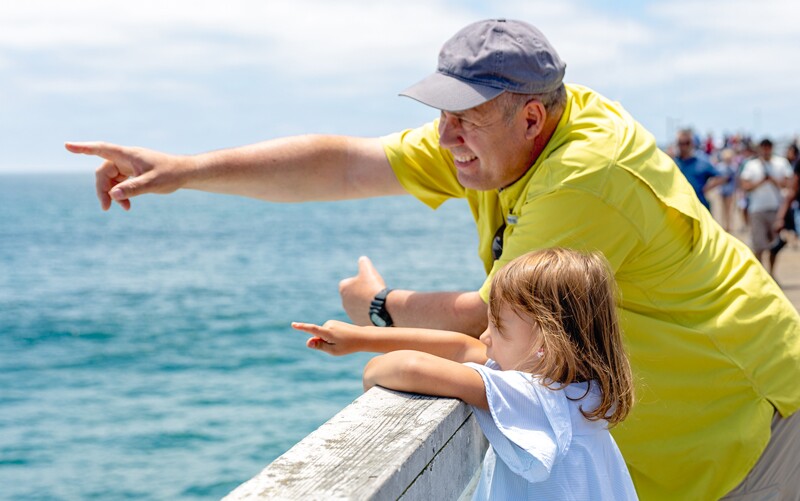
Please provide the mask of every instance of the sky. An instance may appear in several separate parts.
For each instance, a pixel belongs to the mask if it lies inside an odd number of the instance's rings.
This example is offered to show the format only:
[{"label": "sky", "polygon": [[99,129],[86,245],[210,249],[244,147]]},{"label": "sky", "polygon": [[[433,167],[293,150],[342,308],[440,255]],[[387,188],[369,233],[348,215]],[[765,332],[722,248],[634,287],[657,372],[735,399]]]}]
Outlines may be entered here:
[{"label": "sky", "polygon": [[464,25],[485,18],[522,19],[543,31],[567,64],[565,81],[585,85],[620,103],[663,144],[673,139],[678,127],[693,127],[700,135],[738,132],[781,140],[800,134],[800,106],[797,91],[800,84],[800,4],[792,0],[561,1],[323,0],[139,0],[132,2],[101,0],[29,0],[0,2],[0,173],[92,171],[100,164],[89,157],[72,155],[63,150],[63,142],[97,140],[149,147],[173,153],[197,153],[295,134],[320,133],[377,136],[419,125],[436,117],[437,111],[396,94],[435,70],[438,48]]}]

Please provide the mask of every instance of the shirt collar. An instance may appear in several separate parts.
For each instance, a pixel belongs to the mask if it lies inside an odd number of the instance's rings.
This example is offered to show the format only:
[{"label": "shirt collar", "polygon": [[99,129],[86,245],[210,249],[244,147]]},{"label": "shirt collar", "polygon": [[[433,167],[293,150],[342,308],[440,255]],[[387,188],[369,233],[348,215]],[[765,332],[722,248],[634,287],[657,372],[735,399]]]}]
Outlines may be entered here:
[{"label": "shirt collar", "polygon": [[525,198],[523,195],[527,192],[530,180],[543,162],[551,153],[561,145],[561,133],[567,126],[572,108],[572,98],[568,91],[568,97],[564,110],[557,126],[547,144],[532,165],[520,178],[510,185],[497,190],[499,199],[505,216],[507,219],[509,214],[517,215],[521,204],[519,202]]}]

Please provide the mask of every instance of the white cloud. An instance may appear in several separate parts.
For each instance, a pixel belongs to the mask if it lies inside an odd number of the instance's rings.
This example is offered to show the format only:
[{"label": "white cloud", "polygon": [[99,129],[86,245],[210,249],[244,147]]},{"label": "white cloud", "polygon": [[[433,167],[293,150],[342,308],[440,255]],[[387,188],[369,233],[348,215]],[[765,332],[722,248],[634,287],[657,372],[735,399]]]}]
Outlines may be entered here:
[{"label": "white cloud", "polygon": [[533,2],[519,1],[514,9],[521,19],[529,20],[542,30],[569,66],[600,65],[619,60],[624,57],[628,48],[652,42],[652,36],[649,28],[638,20],[600,11],[593,4],[579,1],[551,2]]},{"label": "white cloud", "polygon": [[0,7],[0,50],[52,51],[67,58],[71,64],[97,68],[126,68],[134,63],[138,69],[193,68],[205,70],[236,65],[260,64],[284,71],[302,74],[345,74],[349,65],[368,64],[379,69],[391,66],[405,67],[419,63],[421,52],[432,58],[434,50],[449,33],[461,25],[464,18],[447,13],[442,4],[418,0],[404,2],[402,8],[393,2],[361,2],[357,1],[327,2],[317,0],[260,2],[248,0],[236,0],[227,2],[163,1],[145,0],[137,2],[62,2],[41,0],[28,2],[9,2]]},{"label": "white cloud", "polygon": [[[370,110],[385,104],[374,104],[381,95],[389,102],[384,109],[395,117],[406,117],[402,102],[393,105],[393,93],[433,70],[439,46],[460,27],[487,16],[526,19],[542,29],[567,63],[567,80],[588,85],[622,101],[641,120],[660,126],[666,113],[691,119],[702,114],[708,117],[702,127],[722,129],[712,123],[715,116],[730,115],[730,103],[746,103],[746,114],[763,109],[763,123],[785,128],[800,111],[789,98],[800,75],[800,67],[796,64],[800,35],[793,29],[800,7],[789,0],[744,1],[594,2],[587,0],[546,1],[534,0],[409,0],[399,5],[395,0],[344,0],[333,2],[318,0],[232,0],[228,1],[144,0],[136,2],[28,0],[0,2],[0,95],[13,111],[0,116],[0,129],[39,131],[35,116],[53,113],[53,103],[72,115],[80,115],[82,125],[97,122],[95,97],[118,105],[115,113],[154,114],[163,130],[179,130],[184,126],[167,111],[172,100],[182,113],[219,114],[218,122],[235,123],[241,119],[258,127],[259,134],[302,129],[308,125],[296,118],[298,106],[309,105],[315,112],[312,125],[328,113],[328,124],[350,121],[374,127],[382,117]],[[277,108],[292,115],[274,116]]]},{"label": "white cloud", "polygon": [[731,1],[708,0],[694,2],[682,1],[655,4],[652,11],[665,26],[669,26],[673,37],[665,38],[662,43],[673,42],[675,66],[681,76],[689,74],[728,76],[765,72],[778,77],[783,70],[798,67],[796,63],[800,46],[800,31],[796,30],[796,20],[800,14],[800,5],[791,0],[765,0],[754,2],[737,0]]},{"label": "white cloud", "polygon": [[32,93],[40,93],[54,95],[92,95],[132,93],[146,91],[159,93],[175,100],[196,100],[210,97],[203,87],[186,82],[164,79],[159,79],[143,82],[120,77],[109,76],[95,79],[80,79],[63,77],[52,79],[18,79],[19,86]]},{"label": "white cloud", "polygon": [[[0,92],[6,95],[90,95],[136,92],[178,98],[203,94],[205,82],[231,70],[270,73],[284,77],[324,79],[328,83],[320,92],[357,94],[365,91],[390,70],[422,74],[434,65],[437,46],[466,19],[448,14],[441,3],[413,0],[399,7],[393,2],[326,2],[318,0],[261,2],[249,0],[234,0],[229,2],[144,0],[139,2],[82,1],[74,2],[34,0],[0,3],[0,78]],[[337,80],[350,78],[346,85],[339,85]]]},{"label": "white cloud", "polygon": [[[97,75],[97,79],[107,82],[106,91],[114,90],[110,83],[121,76],[132,79],[151,73],[174,74],[176,78],[222,72],[232,68],[245,68],[301,78],[327,79],[327,86],[336,87],[338,79],[349,79],[345,88],[354,93],[363,92],[388,73],[409,75],[411,81],[433,69],[439,45],[466,23],[492,15],[531,20],[546,33],[568,64],[568,77],[596,74],[599,83],[631,80],[624,71],[608,71],[608,68],[636,68],[635,49],[654,43],[651,29],[640,21],[601,12],[585,1],[537,2],[519,0],[491,2],[485,10],[464,8],[442,1],[410,0],[399,6],[394,1],[364,1],[281,0],[266,2],[235,0],[227,2],[146,0],[131,2],[35,0],[5,3],[0,9],[0,56],[24,58],[32,54],[53,57],[59,79],[44,73],[33,73],[31,77],[58,81],[71,71]],[[43,84],[30,89],[56,90],[56,86]]]},{"label": "white cloud", "polygon": [[[494,1],[481,7],[454,9],[455,3],[419,0],[403,2],[346,0],[337,2],[318,0],[229,1],[147,0],[132,2],[31,0],[24,2],[4,2],[0,7],[0,63],[31,54],[52,54],[68,69],[128,75],[146,72],[191,72],[208,73],[234,67],[260,68],[286,75],[328,78],[345,77],[355,72],[417,71],[421,75],[433,66],[437,47],[454,31],[470,21],[493,14],[530,20],[542,28],[568,63],[569,72],[613,85],[638,85],[695,75],[723,77],[736,62],[767,65],[772,69],[791,66],[799,45],[793,22],[799,9],[791,0],[767,0],[762,2],[714,0],[649,3],[643,14],[605,11],[602,4],[576,0],[562,2]],[[658,69],[668,64],[670,72]]]},{"label": "white cloud", "polygon": [[651,9],[654,14],[673,25],[681,31],[685,31],[746,40],[750,37],[768,37],[777,39],[782,37],[797,38],[796,23],[800,8],[794,0],[761,0],[757,1],[745,0],[674,0],[669,2],[654,3]]}]

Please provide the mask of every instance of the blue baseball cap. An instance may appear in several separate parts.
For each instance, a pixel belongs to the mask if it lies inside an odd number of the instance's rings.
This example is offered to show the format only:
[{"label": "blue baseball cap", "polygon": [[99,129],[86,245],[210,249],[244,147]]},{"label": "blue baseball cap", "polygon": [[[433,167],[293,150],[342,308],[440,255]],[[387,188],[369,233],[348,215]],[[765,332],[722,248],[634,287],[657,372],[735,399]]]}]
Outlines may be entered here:
[{"label": "blue baseball cap", "polygon": [[562,84],[566,66],[544,35],[535,27],[522,21],[493,19],[473,23],[460,30],[444,44],[439,54],[436,72],[400,93],[431,107],[446,111],[462,111],[482,104],[506,92],[529,94],[547,93],[556,89]]}]

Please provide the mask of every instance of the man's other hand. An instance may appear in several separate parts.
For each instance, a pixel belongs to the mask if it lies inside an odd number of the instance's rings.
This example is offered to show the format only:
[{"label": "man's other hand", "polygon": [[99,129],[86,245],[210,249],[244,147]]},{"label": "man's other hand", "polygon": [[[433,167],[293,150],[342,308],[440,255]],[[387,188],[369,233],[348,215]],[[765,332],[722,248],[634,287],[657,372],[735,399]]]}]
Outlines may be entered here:
[{"label": "man's other hand", "polygon": [[385,282],[368,257],[363,256],[358,259],[359,270],[356,276],[347,278],[340,281],[339,288],[343,308],[353,322],[358,325],[372,325],[369,315],[370,303],[378,292],[385,288]]}]

